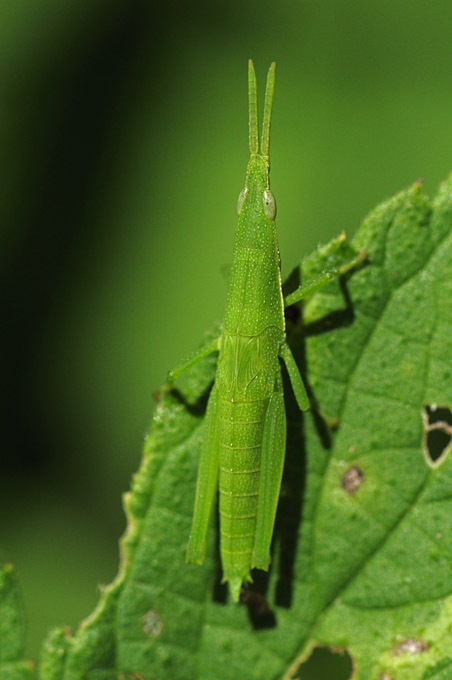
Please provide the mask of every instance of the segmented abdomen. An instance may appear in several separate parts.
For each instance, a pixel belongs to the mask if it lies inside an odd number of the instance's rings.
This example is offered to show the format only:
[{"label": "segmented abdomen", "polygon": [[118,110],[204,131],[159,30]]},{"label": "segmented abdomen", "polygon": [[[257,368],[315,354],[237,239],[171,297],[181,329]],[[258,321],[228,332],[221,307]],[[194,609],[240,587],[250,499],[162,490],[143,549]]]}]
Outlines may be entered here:
[{"label": "segmented abdomen", "polygon": [[259,492],[261,453],[263,426],[268,399],[248,402],[238,402],[219,397],[218,401],[219,435],[219,502],[221,539],[220,546],[224,576],[232,585],[234,581],[246,581],[251,567]]}]

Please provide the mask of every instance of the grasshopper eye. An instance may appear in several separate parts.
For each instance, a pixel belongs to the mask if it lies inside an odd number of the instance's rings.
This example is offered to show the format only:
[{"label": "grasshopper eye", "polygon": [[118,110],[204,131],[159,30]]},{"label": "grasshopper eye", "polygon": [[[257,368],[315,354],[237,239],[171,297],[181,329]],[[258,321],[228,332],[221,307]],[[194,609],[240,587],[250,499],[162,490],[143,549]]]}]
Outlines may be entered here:
[{"label": "grasshopper eye", "polygon": [[246,196],[249,190],[245,187],[240,193],[238,198],[237,205],[237,211],[238,215],[240,215]]},{"label": "grasshopper eye", "polygon": [[275,199],[272,193],[269,189],[266,189],[263,194],[264,213],[268,219],[274,220],[276,216],[276,204]]}]

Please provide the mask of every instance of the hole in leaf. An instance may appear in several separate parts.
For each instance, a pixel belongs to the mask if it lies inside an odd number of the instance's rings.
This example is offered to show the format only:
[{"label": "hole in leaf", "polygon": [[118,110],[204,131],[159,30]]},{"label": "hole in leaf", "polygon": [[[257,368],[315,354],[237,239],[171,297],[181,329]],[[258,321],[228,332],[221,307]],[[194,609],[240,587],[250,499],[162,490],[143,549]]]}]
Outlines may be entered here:
[{"label": "hole in leaf", "polygon": [[356,466],[352,466],[341,476],[341,483],[344,490],[350,494],[354,494],[364,480],[364,476],[362,471],[360,467]]},{"label": "hole in leaf", "polygon": [[327,678],[330,680],[351,680],[353,669],[353,664],[350,655],[344,650],[334,649],[319,647],[315,648],[309,659],[300,665],[294,677],[300,678],[300,680],[317,680],[320,678]]},{"label": "hole in leaf", "polygon": [[432,403],[433,404],[425,404],[422,411],[422,418],[424,426],[423,441],[423,450],[427,463],[432,467],[436,467],[441,464],[449,451],[451,447],[452,437],[452,412],[448,406],[443,406]]}]

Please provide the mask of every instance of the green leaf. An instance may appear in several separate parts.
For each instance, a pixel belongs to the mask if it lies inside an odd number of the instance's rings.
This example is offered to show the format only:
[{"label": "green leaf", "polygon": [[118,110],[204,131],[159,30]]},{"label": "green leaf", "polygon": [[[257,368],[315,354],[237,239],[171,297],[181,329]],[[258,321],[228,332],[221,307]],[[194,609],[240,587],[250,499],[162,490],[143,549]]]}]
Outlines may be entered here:
[{"label": "green leaf", "polygon": [[[286,467],[279,507],[270,576],[256,571],[254,590],[261,595],[249,595],[247,606],[228,603],[218,564],[215,521],[210,532],[207,554],[202,566],[185,564],[185,551],[190,527],[203,413],[215,368],[215,359],[206,359],[158,403],[145,445],[142,465],[125,500],[129,526],[122,542],[122,562],[117,580],[103,592],[98,608],[73,637],[56,630],[46,644],[41,665],[42,680],[108,680],[116,678],[205,680],[247,678],[253,680],[303,677],[301,665],[316,645],[347,650],[355,668],[354,680],[443,680],[450,677],[452,665],[452,463],[447,441],[451,423],[443,420],[452,410],[452,369],[449,354],[452,332],[452,179],[447,180],[432,203],[416,184],[380,206],[366,219],[351,245],[342,236],[305,259],[284,292],[289,293],[303,280],[347,263],[359,250],[367,252],[367,264],[315,293],[302,310],[303,323],[288,321],[289,340],[296,359],[305,370],[314,409],[306,415],[301,415],[287,386],[288,438]],[[446,437],[442,452],[437,457],[428,436],[435,431]]]},{"label": "green leaf", "polygon": [[24,660],[25,632],[25,624],[22,604],[12,566],[6,563],[0,571],[0,680],[29,680],[33,673],[33,664],[29,661]]}]

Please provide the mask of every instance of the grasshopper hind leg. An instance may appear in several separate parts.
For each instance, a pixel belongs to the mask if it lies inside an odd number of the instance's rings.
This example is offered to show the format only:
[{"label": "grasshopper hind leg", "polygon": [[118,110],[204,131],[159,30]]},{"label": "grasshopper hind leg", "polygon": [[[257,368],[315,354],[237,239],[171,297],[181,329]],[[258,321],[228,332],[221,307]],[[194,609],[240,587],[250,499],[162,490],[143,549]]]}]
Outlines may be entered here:
[{"label": "grasshopper hind leg", "polygon": [[219,447],[217,413],[217,401],[216,386],[214,385],[210,394],[204,423],[204,430],[198,472],[194,512],[191,531],[186,556],[187,562],[203,563],[206,546],[206,538],[215,497],[217,489],[218,475]]},{"label": "grasshopper hind leg", "polygon": [[270,548],[280,490],[285,455],[286,435],[286,419],[283,393],[280,376],[277,383],[277,391],[271,396],[265,417],[262,446],[259,497],[256,522],[256,529],[254,543],[252,566],[268,571],[270,560]]}]

